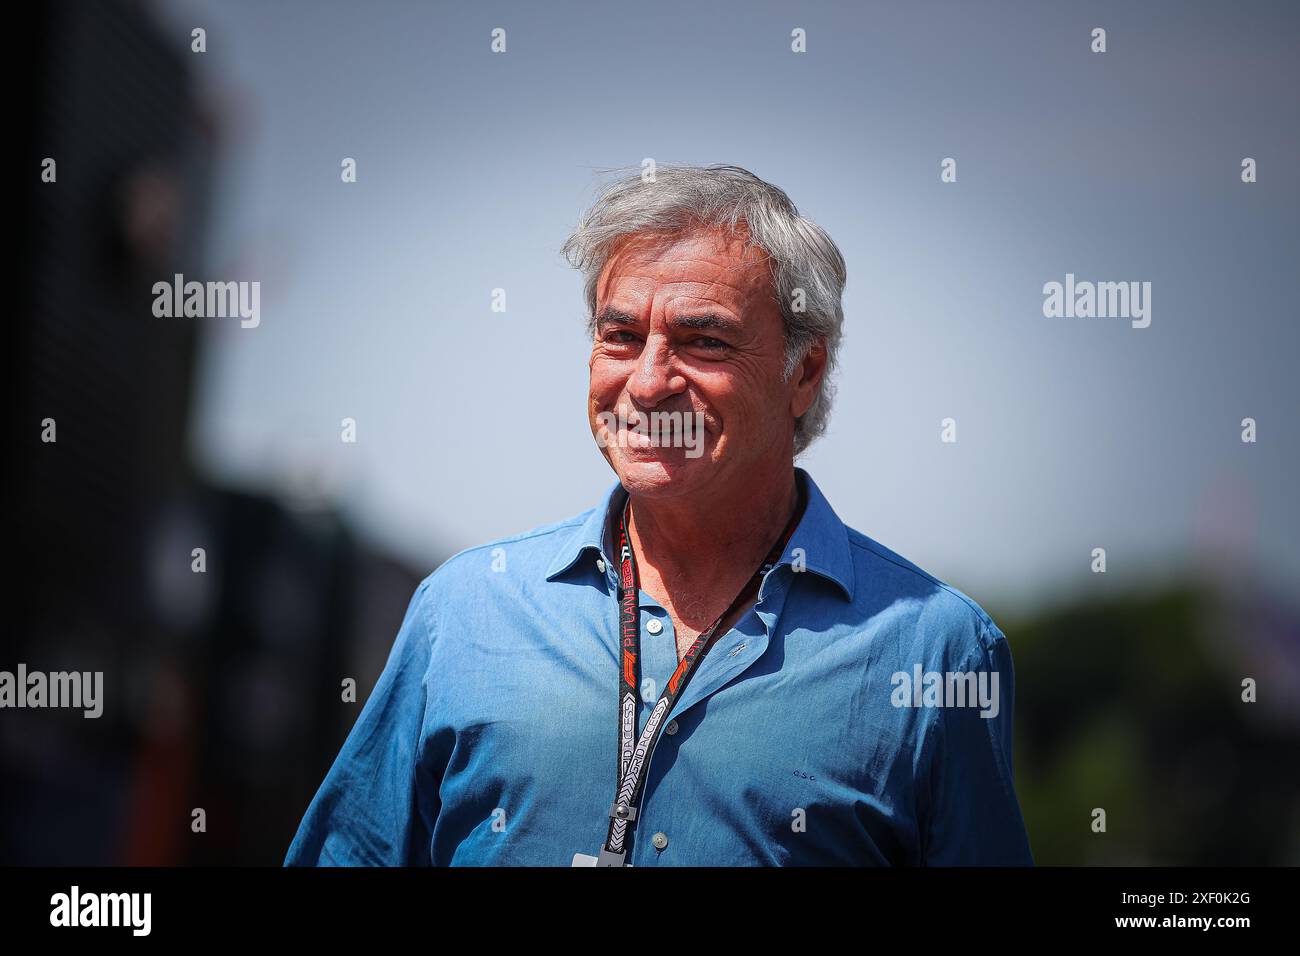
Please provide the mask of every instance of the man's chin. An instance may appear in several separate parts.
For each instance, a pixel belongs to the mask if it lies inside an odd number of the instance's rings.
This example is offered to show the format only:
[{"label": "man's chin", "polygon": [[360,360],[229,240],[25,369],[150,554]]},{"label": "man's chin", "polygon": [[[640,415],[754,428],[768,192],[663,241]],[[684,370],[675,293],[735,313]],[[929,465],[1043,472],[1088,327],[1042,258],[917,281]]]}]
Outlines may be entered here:
[{"label": "man's chin", "polygon": [[703,470],[710,465],[705,457],[685,458],[680,452],[668,456],[621,454],[614,459],[613,466],[624,488],[631,494],[646,497],[671,497],[685,492],[700,480]]}]

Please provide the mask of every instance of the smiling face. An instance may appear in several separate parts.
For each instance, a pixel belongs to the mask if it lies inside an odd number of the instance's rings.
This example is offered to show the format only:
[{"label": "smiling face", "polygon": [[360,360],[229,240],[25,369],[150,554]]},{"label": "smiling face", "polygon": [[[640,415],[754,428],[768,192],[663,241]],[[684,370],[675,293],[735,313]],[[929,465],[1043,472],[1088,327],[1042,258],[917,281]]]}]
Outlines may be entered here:
[{"label": "smiling face", "polygon": [[[743,489],[748,476],[771,473],[775,463],[792,463],[794,419],[811,405],[820,376],[819,349],[783,383],[784,329],[781,311],[773,295],[769,258],[758,248],[744,249],[742,238],[715,230],[700,230],[677,237],[635,236],[623,242],[605,265],[597,282],[596,329],[590,362],[589,416],[593,433],[624,487],[635,496],[664,497]],[[677,435],[677,447],[665,447],[637,434],[639,430],[654,435],[653,413],[673,413],[659,419],[702,423],[703,435]]]}]

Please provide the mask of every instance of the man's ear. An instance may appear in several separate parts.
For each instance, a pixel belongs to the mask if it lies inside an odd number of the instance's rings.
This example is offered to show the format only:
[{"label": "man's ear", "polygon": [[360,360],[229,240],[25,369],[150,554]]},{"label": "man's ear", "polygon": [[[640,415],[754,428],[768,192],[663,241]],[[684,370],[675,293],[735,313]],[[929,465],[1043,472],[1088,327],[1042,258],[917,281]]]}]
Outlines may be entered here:
[{"label": "man's ear", "polygon": [[827,356],[824,339],[818,338],[813,343],[804,357],[796,366],[791,377],[791,383],[794,389],[791,398],[791,414],[797,419],[806,413],[816,398],[819,386],[826,370]]}]

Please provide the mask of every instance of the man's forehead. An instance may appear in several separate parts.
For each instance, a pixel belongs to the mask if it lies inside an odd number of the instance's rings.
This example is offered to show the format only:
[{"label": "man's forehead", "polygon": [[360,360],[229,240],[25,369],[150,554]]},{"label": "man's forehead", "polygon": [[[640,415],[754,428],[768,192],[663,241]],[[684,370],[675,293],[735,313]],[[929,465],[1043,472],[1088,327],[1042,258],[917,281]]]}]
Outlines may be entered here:
[{"label": "man's forehead", "polygon": [[698,286],[697,292],[710,298],[744,298],[770,289],[770,270],[767,255],[762,249],[748,242],[742,225],[737,232],[725,233],[717,229],[697,230],[677,235],[635,234],[619,244],[603,268],[597,286],[597,298],[602,301],[613,292],[652,291],[655,287],[666,284],[680,285],[684,294],[691,295],[693,286]]}]

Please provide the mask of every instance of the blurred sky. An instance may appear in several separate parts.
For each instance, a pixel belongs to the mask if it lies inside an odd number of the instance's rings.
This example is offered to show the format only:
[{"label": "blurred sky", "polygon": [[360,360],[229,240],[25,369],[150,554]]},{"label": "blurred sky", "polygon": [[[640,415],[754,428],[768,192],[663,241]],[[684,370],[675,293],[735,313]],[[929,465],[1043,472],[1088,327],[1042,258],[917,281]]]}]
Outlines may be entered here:
[{"label": "blurred sky", "polygon": [[[581,3],[247,2],[178,0],[157,9],[184,48],[193,25],[207,28],[208,52],[193,58],[225,128],[207,278],[262,281],[261,327],[209,318],[192,446],[202,465],[223,479],[281,490],[314,470],[367,532],[425,570],[446,553],[589,509],[615,479],[592,442],[584,413],[587,356],[580,278],[557,251],[609,167],[656,162],[735,163],[780,186],[839,243],[849,266],[839,390],[829,433],[801,459],[844,520],[980,600],[1028,604],[1173,573],[1198,562],[1231,567],[1280,592],[1300,581],[1297,504],[1297,263],[1300,259],[1300,6],[1292,3]],[[1045,319],[1042,286],[1069,273],[1088,280],[1152,282],[1152,326],[1139,331],[1122,319]],[[1108,548],[1105,582],[1089,572],[1090,550]],[[1239,421],[1258,419],[1259,443],[1242,444]],[[1108,53],[1089,52],[1092,27],[1108,30]],[[340,183],[342,157],[357,158],[358,183]],[[1244,156],[1258,160],[1258,184],[1239,182]],[[341,418],[358,420],[357,444],[340,442]],[[508,53],[489,52],[492,28],[507,29]],[[940,183],[942,158],[957,158],[958,182]],[[958,443],[940,443],[940,421],[956,418]],[[792,28],[807,30],[808,53],[790,53]],[[490,311],[494,287],[507,289],[507,313]]]}]

